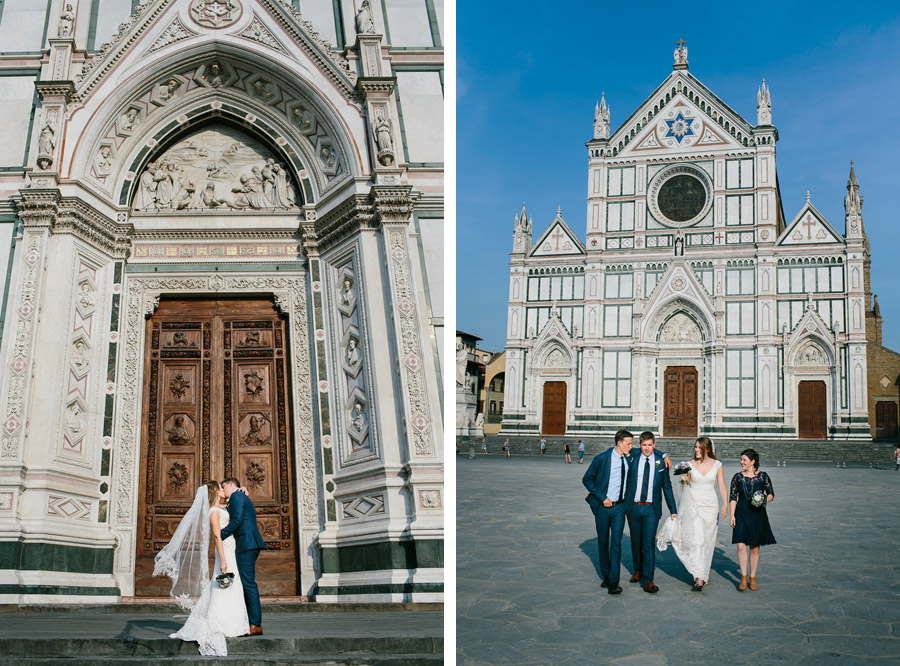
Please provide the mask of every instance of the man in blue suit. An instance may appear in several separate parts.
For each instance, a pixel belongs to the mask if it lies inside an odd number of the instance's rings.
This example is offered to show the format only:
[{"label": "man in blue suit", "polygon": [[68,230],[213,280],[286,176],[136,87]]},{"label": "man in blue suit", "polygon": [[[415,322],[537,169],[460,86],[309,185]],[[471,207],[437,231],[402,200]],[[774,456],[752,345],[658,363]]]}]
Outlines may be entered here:
[{"label": "man in blue suit", "polygon": [[615,446],[594,457],[582,480],[588,492],[586,499],[594,515],[599,547],[599,557],[602,580],[601,587],[607,588],[609,594],[619,594],[623,591],[619,584],[619,579],[621,556],[621,540],[625,522],[626,489],[628,477],[628,468],[632,453],[633,434],[626,430],[619,430],[615,435]]},{"label": "man in blue suit", "polygon": [[663,493],[673,521],[677,516],[677,511],[669,475],[662,455],[655,451],[655,438],[652,432],[646,431],[640,434],[640,455],[632,456],[625,493],[625,512],[628,521],[634,566],[634,573],[629,582],[639,582],[644,592],[655,593],[660,589],[653,582],[655,570],[655,540],[657,528],[662,512],[661,506]]},{"label": "man in blue suit", "polygon": [[235,477],[223,480],[222,487],[229,500],[228,509],[230,518],[227,526],[220,531],[222,540],[234,534],[236,545],[235,552],[236,564],[243,588],[250,628],[249,636],[263,634],[261,624],[261,611],[258,588],[255,577],[255,567],[260,551],[267,547],[258,530],[255,508],[251,500],[244,492],[240,492],[240,483]]}]

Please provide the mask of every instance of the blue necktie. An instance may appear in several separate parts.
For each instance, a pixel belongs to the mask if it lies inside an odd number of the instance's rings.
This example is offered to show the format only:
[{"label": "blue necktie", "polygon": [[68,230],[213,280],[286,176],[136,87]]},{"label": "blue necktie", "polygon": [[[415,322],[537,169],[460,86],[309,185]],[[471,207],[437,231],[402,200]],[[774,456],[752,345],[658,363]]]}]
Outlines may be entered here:
[{"label": "blue necktie", "polygon": [[649,475],[650,467],[650,462],[649,457],[645,457],[644,471],[643,472],[642,480],[641,501],[644,502],[648,502]]},{"label": "blue necktie", "polygon": [[626,469],[624,460],[624,456],[620,456],[620,461],[621,465],[620,472],[620,489],[619,500],[620,502],[624,499],[625,489]]}]

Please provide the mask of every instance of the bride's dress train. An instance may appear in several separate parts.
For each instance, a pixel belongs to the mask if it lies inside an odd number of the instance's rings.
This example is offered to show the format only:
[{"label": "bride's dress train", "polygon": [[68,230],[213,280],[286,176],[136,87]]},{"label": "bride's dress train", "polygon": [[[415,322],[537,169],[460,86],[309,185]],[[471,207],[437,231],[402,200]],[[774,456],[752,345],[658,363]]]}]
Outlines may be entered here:
[{"label": "bride's dress train", "polygon": [[[171,634],[169,637],[198,642],[200,654],[208,656],[227,656],[226,637],[242,636],[249,632],[249,624],[240,577],[237,571],[235,555],[235,541],[233,537],[229,537],[223,541],[227,571],[235,574],[233,584],[227,588],[221,588],[214,579],[221,572],[219,556],[217,551],[213,576],[192,609],[186,622],[178,632]],[[229,513],[224,509],[213,507],[211,511],[220,511],[220,525],[223,530],[229,521]]]},{"label": "bride's dress train", "polygon": [[685,486],[678,502],[678,515],[673,526],[667,524],[674,521],[662,520],[657,535],[657,545],[662,552],[670,541],[676,554],[693,578],[708,581],[718,531],[719,503],[716,487],[718,470],[722,465],[720,461],[716,461],[705,475],[692,468],[690,472],[690,484]]}]

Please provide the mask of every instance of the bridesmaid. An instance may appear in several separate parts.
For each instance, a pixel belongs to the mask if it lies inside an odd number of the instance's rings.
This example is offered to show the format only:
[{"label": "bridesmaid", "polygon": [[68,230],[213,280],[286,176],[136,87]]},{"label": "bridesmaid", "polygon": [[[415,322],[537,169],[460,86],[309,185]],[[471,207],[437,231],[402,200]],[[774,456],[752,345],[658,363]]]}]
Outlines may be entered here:
[{"label": "bridesmaid", "polygon": [[[748,586],[753,592],[758,589],[756,577],[760,554],[760,546],[776,543],[766,512],[766,505],[774,500],[774,493],[771,480],[765,472],[759,471],[759,455],[754,449],[746,449],[741,453],[740,464],[743,471],[734,475],[731,482],[730,495],[731,525],[733,529],[732,543],[737,544],[738,559],[741,571],[741,579],[738,591],[745,591]],[[756,507],[751,499],[756,492],[765,496],[765,502]],[[748,574],[748,549],[749,551],[749,577]]]}]

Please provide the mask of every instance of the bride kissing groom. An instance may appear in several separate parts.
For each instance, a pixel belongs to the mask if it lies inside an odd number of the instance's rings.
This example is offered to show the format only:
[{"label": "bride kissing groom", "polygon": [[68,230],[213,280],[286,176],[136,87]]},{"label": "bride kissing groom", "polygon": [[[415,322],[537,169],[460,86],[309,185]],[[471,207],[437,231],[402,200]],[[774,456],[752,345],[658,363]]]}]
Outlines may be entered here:
[{"label": "bride kissing groom", "polygon": [[[227,478],[220,484],[213,480],[198,488],[191,508],[179,524],[171,540],[156,557],[154,575],[168,575],[173,581],[171,594],[190,614],[182,628],[169,637],[198,642],[201,655],[227,656],[226,637],[262,634],[259,593],[255,575],[256,560],[266,545],[258,531],[254,504],[236,478]],[[211,536],[215,544],[215,565],[213,577],[209,578],[207,554]]]}]

